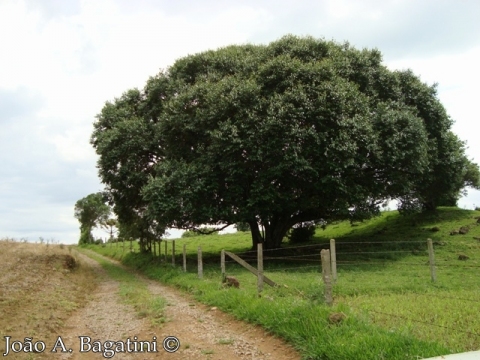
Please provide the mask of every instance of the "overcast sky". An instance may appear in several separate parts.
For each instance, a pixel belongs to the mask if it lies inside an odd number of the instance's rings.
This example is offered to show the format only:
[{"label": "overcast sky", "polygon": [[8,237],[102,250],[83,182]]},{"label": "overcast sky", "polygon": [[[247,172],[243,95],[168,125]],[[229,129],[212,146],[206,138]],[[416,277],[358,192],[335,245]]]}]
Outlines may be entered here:
[{"label": "overcast sky", "polygon": [[[0,237],[27,238],[34,242],[40,237],[67,243],[77,243],[80,225],[73,215],[74,204],[79,199],[103,188],[97,176],[96,156],[89,142],[93,122],[106,101],[114,99],[130,88],[143,87],[147,79],[182,56],[231,44],[267,43],[289,33],[350,42],[355,47],[378,48],[383,54],[385,64],[392,69],[411,69],[429,84],[438,83],[439,98],[455,122],[453,131],[469,144],[468,156],[480,163],[480,128],[478,124],[480,37],[480,2],[476,0],[378,0],[316,0],[171,1],[167,0],[0,0]],[[470,190],[468,196],[460,200],[459,206],[469,208],[480,205],[480,191]]]}]

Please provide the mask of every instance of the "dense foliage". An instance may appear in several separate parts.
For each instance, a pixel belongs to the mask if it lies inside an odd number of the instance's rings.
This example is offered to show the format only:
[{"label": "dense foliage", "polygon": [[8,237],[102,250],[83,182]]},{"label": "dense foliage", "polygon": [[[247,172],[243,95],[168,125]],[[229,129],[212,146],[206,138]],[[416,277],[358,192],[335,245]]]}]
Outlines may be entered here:
[{"label": "dense foliage", "polygon": [[384,67],[379,50],[358,50],[348,45],[311,38],[287,36],[266,46],[249,45],[233,46],[188,56],[178,60],[168,69],[149,79],[143,91],[130,89],[120,98],[106,104],[95,123],[91,141],[100,157],[98,165],[100,176],[110,194],[121,227],[138,232],[142,240],[160,234],[166,226],[193,229],[203,224],[217,225],[245,222],[251,227],[253,244],[264,242],[266,247],[277,247],[291,227],[299,223],[316,220],[362,219],[377,215],[381,203],[388,199],[399,199],[403,210],[422,208],[430,209],[455,200],[466,185],[480,186],[478,166],[466,159],[464,144],[450,130],[452,122],[436,96],[435,87],[424,84],[411,71],[391,71]]}]

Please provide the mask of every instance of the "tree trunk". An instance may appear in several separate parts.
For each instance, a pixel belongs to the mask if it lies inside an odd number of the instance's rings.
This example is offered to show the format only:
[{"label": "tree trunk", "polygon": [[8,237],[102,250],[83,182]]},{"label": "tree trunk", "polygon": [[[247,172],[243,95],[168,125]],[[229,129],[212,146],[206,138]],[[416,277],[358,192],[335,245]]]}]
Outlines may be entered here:
[{"label": "tree trunk", "polygon": [[273,249],[280,248],[283,239],[288,231],[292,225],[287,220],[280,218],[275,218],[271,221],[264,223],[265,232],[263,236],[258,228],[258,225],[256,221],[250,221],[249,224],[251,229],[252,239],[252,250],[256,250],[258,243],[264,243],[264,249]]},{"label": "tree trunk", "polygon": [[151,243],[148,238],[149,237],[144,237],[143,234],[142,235],[139,242],[140,247],[140,251],[143,253],[146,253],[151,252]]},{"label": "tree trunk", "polygon": [[266,231],[264,245],[264,249],[273,249],[280,248],[283,240],[290,226],[284,224],[278,223],[273,226],[271,224],[267,227],[268,231]]},{"label": "tree trunk", "polygon": [[254,220],[247,222],[249,223],[252,237],[252,250],[256,252],[257,246],[259,243],[263,243],[263,238],[260,232],[258,227],[258,223]]},{"label": "tree trunk", "polygon": [[423,207],[425,211],[430,212],[434,212],[436,210],[436,206],[435,201],[431,200],[423,203]]}]

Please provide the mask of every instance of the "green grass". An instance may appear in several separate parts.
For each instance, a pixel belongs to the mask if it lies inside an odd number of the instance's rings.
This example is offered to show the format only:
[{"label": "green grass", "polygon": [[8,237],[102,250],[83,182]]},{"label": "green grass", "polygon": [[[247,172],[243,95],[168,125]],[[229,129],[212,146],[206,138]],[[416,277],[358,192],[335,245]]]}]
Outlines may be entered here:
[{"label": "green grass", "polygon": [[223,338],[219,340],[218,343],[222,345],[229,345],[233,344],[235,340],[233,339],[227,338]]},{"label": "green grass", "polygon": [[119,293],[125,303],[133,306],[140,318],[147,318],[151,321],[152,325],[159,325],[165,322],[164,310],[167,303],[166,300],[158,296],[152,295],[144,282],[139,280],[135,275],[119,266],[95,254],[88,252],[88,256],[99,262],[101,266],[105,269],[109,277],[119,282]]},{"label": "green grass", "polygon": [[[266,285],[261,298],[256,295],[256,278],[234,262],[227,262],[227,274],[235,276],[240,282],[240,289],[224,289],[220,283],[220,249],[242,254],[242,258],[250,258],[252,265],[256,263],[249,250],[251,246],[250,233],[244,233],[215,236],[201,236],[176,240],[177,257],[175,269],[171,265],[170,243],[167,262],[142,254],[123,251],[122,246],[91,246],[95,251],[120,259],[127,265],[142,271],[150,277],[179,287],[192,294],[199,300],[233,314],[238,318],[260,325],[291,342],[302,354],[304,359],[415,359],[480,348],[480,318],[478,314],[480,255],[480,242],[473,237],[480,237],[480,226],[473,217],[480,216],[480,212],[443,207],[437,213],[402,217],[396,212],[387,212],[375,219],[352,225],[346,221],[328,225],[326,230],[318,230],[312,243],[292,248],[287,242],[282,250],[265,251],[265,274],[281,286],[273,288]],[[327,247],[331,237],[337,240],[338,281],[334,286],[334,305],[331,309],[325,305],[320,270],[320,248]],[[427,238],[434,240],[437,269],[437,282],[431,283],[428,263]],[[201,244],[204,257],[204,278],[200,281],[196,274],[196,250]],[[338,325],[330,325],[327,320],[330,313],[342,311],[347,315],[347,320]],[[183,273],[179,267],[183,243],[187,246],[188,261],[187,273]],[[463,226],[470,226],[469,234],[451,236],[450,232]],[[458,260],[459,253],[470,257],[466,262]],[[432,227],[438,227],[439,231],[432,231]],[[164,248],[162,243],[162,260]]]}]

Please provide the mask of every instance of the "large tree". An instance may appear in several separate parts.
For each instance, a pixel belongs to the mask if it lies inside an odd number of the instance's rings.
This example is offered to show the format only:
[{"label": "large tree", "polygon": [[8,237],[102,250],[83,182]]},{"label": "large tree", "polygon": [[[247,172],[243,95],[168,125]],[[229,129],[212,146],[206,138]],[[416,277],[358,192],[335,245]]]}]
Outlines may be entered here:
[{"label": "large tree", "polygon": [[93,242],[93,237],[91,233],[93,228],[104,223],[108,218],[111,212],[110,207],[105,203],[105,199],[102,193],[93,193],[77,201],[74,210],[74,216],[79,220],[81,233],[79,241],[79,244],[84,244]]},{"label": "large tree", "polygon": [[131,90],[113,103],[107,103],[97,121],[92,142],[100,156],[99,165],[100,175],[115,199],[115,212],[137,213],[158,226],[194,228],[202,224],[228,224],[247,222],[251,227],[253,244],[264,242],[266,247],[278,247],[289,228],[298,223],[319,220],[367,218],[378,213],[380,203],[390,198],[427,203],[460,190],[465,183],[438,187],[452,172],[444,162],[455,154],[459,163],[478,171],[478,167],[466,159],[463,146],[450,131],[451,121],[436,96],[435,88],[423,83],[409,71],[390,71],[383,64],[378,50],[358,50],[348,45],[311,38],[287,36],[266,46],[245,45],[228,47],[189,56],[176,61],[171,68],[150,79],[143,91]]}]

